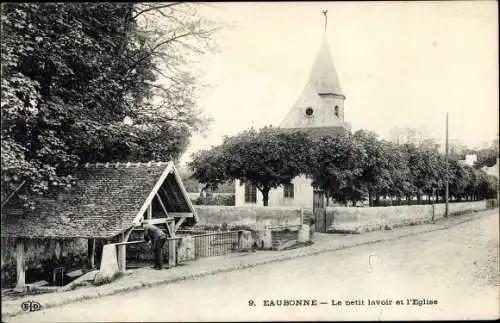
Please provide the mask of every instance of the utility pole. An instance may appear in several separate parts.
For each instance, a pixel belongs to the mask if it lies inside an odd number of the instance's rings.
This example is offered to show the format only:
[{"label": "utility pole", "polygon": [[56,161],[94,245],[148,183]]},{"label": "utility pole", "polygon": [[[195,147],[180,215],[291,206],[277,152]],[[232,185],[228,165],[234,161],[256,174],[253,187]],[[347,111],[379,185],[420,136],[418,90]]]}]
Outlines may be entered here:
[{"label": "utility pole", "polygon": [[446,131],[445,152],[445,217],[448,217],[449,211],[449,190],[448,161],[448,111],[446,114]]}]

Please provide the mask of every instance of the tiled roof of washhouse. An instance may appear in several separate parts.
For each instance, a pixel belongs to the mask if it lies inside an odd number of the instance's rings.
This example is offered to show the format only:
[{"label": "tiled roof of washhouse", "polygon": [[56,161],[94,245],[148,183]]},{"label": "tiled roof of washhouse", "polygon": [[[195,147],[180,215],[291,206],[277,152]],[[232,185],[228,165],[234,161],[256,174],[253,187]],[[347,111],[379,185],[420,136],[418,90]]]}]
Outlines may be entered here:
[{"label": "tiled roof of washhouse", "polygon": [[40,197],[31,195],[27,198],[35,202],[35,210],[30,210],[24,207],[18,199],[11,199],[2,210],[2,218],[1,237],[92,238],[110,238],[134,226],[134,221],[152,193],[154,196],[157,190],[162,197],[166,208],[168,212],[175,212],[194,213],[191,203],[187,197],[180,181],[175,173],[175,168],[171,162],[153,162],[151,163],[131,163],[89,164],[76,167],[70,173],[78,179],[77,184],[68,192],[53,196]]}]

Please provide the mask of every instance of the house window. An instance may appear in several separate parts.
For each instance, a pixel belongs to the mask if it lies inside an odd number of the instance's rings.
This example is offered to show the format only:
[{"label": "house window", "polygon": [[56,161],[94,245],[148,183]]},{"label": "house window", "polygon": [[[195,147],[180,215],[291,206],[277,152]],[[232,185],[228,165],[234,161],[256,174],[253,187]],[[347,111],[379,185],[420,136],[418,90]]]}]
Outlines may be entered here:
[{"label": "house window", "polygon": [[284,187],[284,198],[294,198],[294,184],[290,183],[291,184],[285,184]]},{"label": "house window", "polygon": [[314,112],[315,111],[311,108],[313,107],[308,107],[305,111],[306,116],[311,117]]},{"label": "house window", "polygon": [[256,186],[252,184],[245,184],[245,203],[256,203]]},{"label": "house window", "polygon": [[336,105],[334,109],[335,113],[334,111],[336,117],[339,117],[339,107],[337,106]]}]

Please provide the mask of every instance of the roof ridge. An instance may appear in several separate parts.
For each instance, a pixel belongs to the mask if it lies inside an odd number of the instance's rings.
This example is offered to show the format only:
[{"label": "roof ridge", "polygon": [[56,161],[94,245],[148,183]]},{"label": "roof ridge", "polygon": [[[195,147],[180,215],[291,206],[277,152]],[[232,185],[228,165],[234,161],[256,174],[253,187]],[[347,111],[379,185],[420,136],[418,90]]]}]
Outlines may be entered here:
[{"label": "roof ridge", "polygon": [[90,163],[86,163],[82,164],[76,163],[72,166],[75,168],[96,168],[94,169],[101,168],[126,168],[137,167],[135,168],[142,167],[154,167],[167,166],[172,161],[151,161],[147,162],[108,162],[104,163],[102,162]]}]

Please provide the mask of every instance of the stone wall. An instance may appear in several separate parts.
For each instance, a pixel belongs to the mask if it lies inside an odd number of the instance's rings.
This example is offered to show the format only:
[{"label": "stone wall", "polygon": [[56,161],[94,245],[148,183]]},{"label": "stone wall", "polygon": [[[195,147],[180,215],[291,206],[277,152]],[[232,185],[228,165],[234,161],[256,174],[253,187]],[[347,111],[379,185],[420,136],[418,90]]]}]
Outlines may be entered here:
[{"label": "stone wall", "polygon": [[300,225],[300,219],[301,209],[296,207],[270,207],[226,206],[194,206],[200,220],[199,225],[204,226],[222,225],[223,223],[227,223],[229,229],[238,226],[248,226],[257,229],[272,226]]},{"label": "stone wall", "polygon": [[[395,206],[391,207],[326,207],[326,217],[327,227],[329,232],[350,232],[357,233],[378,230],[385,230],[407,225],[414,225],[438,219],[444,217],[445,211],[445,204],[428,205]],[[472,202],[449,203],[449,215],[458,215],[487,209],[487,201]]]},{"label": "stone wall", "polygon": [[[50,283],[52,279],[52,269],[63,265],[66,272],[83,267],[88,263],[87,250],[88,246],[87,239],[25,239],[25,254],[26,276],[26,283],[30,283],[39,280],[45,280]],[[15,239],[5,238],[1,238],[1,280],[2,286],[9,287],[13,287],[16,282],[16,243]]]},{"label": "stone wall", "polygon": [[287,242],[290,241],[296,242],[298,240],[299,232],[299,228],[294,228],[291,230],[275,230],[271,231],[271,235],[272,243],[273,246],[282,244]]}]

